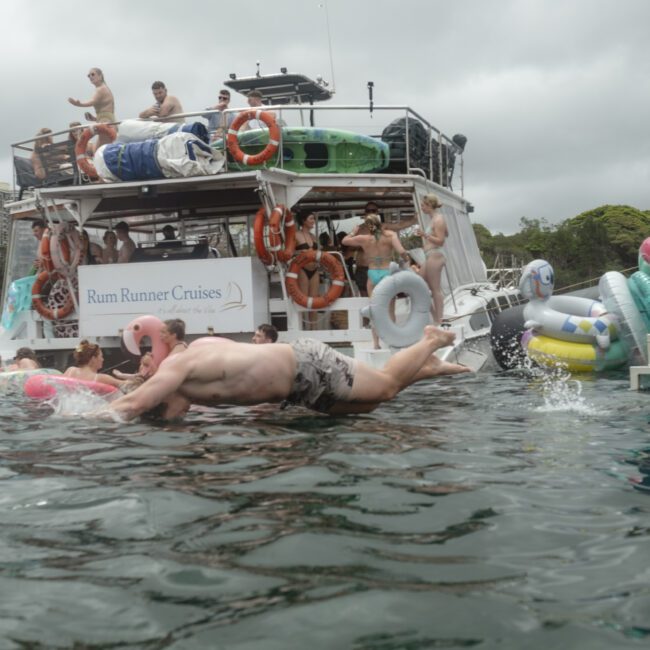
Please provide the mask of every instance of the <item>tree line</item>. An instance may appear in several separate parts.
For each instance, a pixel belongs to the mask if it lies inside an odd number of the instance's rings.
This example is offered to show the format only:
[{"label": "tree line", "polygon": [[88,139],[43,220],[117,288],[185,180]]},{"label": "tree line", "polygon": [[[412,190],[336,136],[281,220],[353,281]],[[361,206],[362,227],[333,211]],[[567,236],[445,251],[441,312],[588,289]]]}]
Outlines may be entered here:
[{"label": "tree line", "polygon": [[520,231],[512,235],[493,234],[482,224],[473,225],[482,256],[489,269],[499,262],[513,257],[525,264],[533,259],[540,258],[547,260],[553,267],[556,275],[555,286],[559,288],[576,285],[591,280],[596,281],[603,273],[613,270],[631,273],[637,269],[639,247],[646,237],[650,237],[650,210],[643,211],[626,205],[603,205],[551,226],[546,220],[523,217],[520,221]]}]

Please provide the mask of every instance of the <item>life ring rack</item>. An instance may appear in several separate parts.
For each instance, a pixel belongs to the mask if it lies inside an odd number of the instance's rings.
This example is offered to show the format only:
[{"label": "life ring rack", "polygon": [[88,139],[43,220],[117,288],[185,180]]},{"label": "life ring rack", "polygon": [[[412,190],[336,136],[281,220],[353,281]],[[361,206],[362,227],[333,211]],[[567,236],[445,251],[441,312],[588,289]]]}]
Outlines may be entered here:
[{"label": "life ring rack", "polygon": [[75,152],[77,164],[80,170],[88,176],[90,180],[98,180],[99,176],[91,159],[87,151],[87,147],[88,143],[93,136],[102,134],[110,138],[111,142],[115,140],[117,136],[117,132],[115,128],[109,124],[101,123],[86,128],[82,133],[78,139],[75,146]]},{"label": "life ring rack", "polygon": [[272,211],[268,223],[268,234],[269,244],[268,249],[264,240],[266,221],[266,211],[263,205],[257,212],[254,223],[254,242],[257,254],[261,261],[268,265],[273,264],[273,254],[279,261],[287,262],[292,258],[295,252],[296,240],[296,228],[292,213],[282,205],[277,205]]},{"label": "life ring rack", "polygon": [[32,288],[32,303],[35,309],[40,315],[49,320],[59,320],[68,316],[74,310],[74,304],[71,293],[68,293],[66,300],[62,307],[49,308],[43,301],[44,296],[41,292],[48,281],[54,284],[57,280],[63,278],[63,274],[56,270],[52,272],[42,271],[37,277]]},{"label": "life ring rack", "polygon": [[[310,310],[323,309],[335,302],[342,294],[345,284],[345,273],[342,265],[334,255],[318,250],[309,250],[300,253],[293,259],[286,274],[285,286],[288,294],[295,303]],[[325,268],[329,273],[332,280],[330,288],[324,296],[308,296],[300,290],[298,283],[298,274],[303,267],[315,263]]]},{"label": "life ring rack", "polygon": [[[268,160],[277,152],[280,142],[280,129],[271,112],[259,109],[255,110],[246,110],[239,113],[229,128],[226,141],[228,150],[238,163],[242,163],[248,166],[252,166],[260,164]],[[269,141],[265,148],[258,154],[252,155],[245,154],[239,146],[237,135],[240,128],[247,122],[254,119],[262,122],[269,128]]]}]

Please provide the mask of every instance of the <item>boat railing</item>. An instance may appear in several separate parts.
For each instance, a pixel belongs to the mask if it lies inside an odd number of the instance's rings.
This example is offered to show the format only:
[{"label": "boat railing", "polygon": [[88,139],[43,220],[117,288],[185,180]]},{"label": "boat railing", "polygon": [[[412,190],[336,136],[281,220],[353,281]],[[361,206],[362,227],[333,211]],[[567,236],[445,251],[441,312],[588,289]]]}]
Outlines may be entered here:
[{"label": "boat railing", "polygon": [[[326,106],[306,104],[286,104],[262,108],[274,112],[282,126],[314,127],[319,117],[328,128],[344,130],[369,137],[382,142],[388,147],[388,157],[385,168],[378,170],[385,173],[416,174],[452,189],[452,179],[456,169],[460,184],[459,193],[464,194],[463,161],[464,141],[457,136],[451,139],[410,107],[403,105],[374,105],[371,111],[367,105],[338,105]],[[61,167],[77,170],[71,136],[72,131],[81,127],[75,126],[17,142],[11,145],[14,162],[14,187],[23,189],[56,185],[85,183],[89,180],[77,172],[73,174],[57,174],[41,179],[35,177],[31,159],[38,138],[49,137],[55,146],[62,146],[65,141],[70,148],[69,158],[61,162]],[[205,120],[207,116],[218,111],[203,110],[181,114],[158,121],[163,122],[198,119]],[[281,128],[281,142],[277,157],[266,163],[267,167],[284,168],[286,161],[282,141],[283,136]],[[225,152],[225,140],[219,137],[212,144],[214,148]],[[387,115],[381,133],[377,133],[377,115]],[[226,155],[225,170],[232,168],[233,160]],[[228,109],[223,113],[236,114],[247,109]],[[358,120],[358,116],[370,113],[370,119]],[[305,170],[319,173],[318,164],[314,168]]]}]

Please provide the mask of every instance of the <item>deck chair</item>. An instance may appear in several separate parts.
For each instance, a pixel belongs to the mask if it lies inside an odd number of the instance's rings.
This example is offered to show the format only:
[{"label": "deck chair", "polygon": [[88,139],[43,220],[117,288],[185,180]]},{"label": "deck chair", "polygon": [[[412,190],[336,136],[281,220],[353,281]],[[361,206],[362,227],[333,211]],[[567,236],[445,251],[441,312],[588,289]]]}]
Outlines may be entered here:
[{"label": "deck chair", "polygon": [[35,177],[32,162],[27,158],[14,156],[14,166],[16,174],[16,182],[20,189],[19,191],[18,200],[21,200],[24,190],[37,186],[39,183],[38,179]]}]

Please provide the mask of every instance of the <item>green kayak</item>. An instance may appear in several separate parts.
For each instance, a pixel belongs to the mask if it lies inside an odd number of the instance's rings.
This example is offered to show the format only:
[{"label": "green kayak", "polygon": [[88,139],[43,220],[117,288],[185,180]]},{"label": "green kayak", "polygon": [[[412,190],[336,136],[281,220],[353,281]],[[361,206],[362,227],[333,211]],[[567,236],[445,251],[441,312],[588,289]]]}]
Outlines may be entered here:
[{"label": "green kayak", "polygon": [[[252,166],[236,163],[228,154],[228,170],[242,171],[267,167],[280,167],[296,173],[364,173],[384,170],[389,164],[389,146],[380,140],[356,133],[341,130],[310,127],[283,127],[282,132],[282,164],[277,153],[263,164]],[[268,131],[264,129],[255,129],[238,133],[239,146],[245,154],[255,155],[261,152],[268,143]],[[213,143],[213,147],[223,151],[223,140]]]}]

